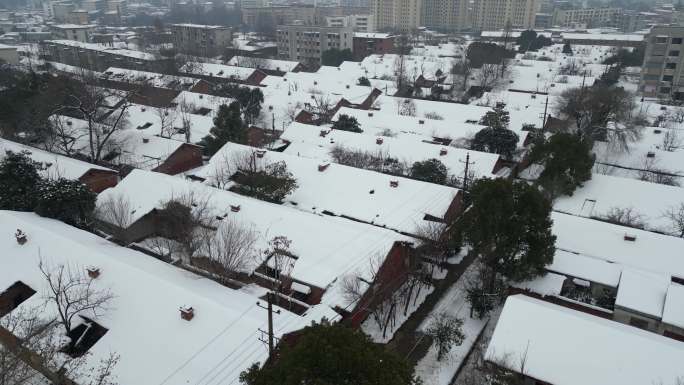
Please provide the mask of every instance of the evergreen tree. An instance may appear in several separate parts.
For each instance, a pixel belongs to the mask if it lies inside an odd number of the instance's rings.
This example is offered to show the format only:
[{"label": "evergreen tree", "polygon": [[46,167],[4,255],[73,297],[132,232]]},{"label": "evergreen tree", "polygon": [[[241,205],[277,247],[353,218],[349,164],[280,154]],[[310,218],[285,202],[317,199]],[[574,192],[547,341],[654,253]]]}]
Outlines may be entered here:
[{"label": "evergreen tree", "polygon": [[297,184],[296,180],[288,170],[285,161],[268,164],[263,170],[246,171],[246,170],[241,171],[237,179],[240,184],[236,189],[240,193],[263,200],[275,203],[282,203],[283,199],[292,191],[297,188]]},{"label": "evergreen tree", "polygon": [[363,86],[371,87],[371,84],[369,80],[369,79],[363,76],[358,79],[358,85]]},{"label": "evergreen tree", "polygon": [[551,232],[552,221],[550,217],[551,203],[537,188],[526,183],[512,181],[504,179],[480,179],[473,184],[470,191],[471,207],[463,215],[463,238],[482,259],[483,264],[489,270],[484,287],[492,292],[501,278],[514,281],[526,280],[545,273],[545,266],[552,263],[555,250],[555,237]]},{"label": "evergreen tree", "polygon": [[586,140],[582,140],[579,135],[568,133],[560,133],[552,136],[549,140],[534,147],[530,155],[531,162],[543,164],[544,170],[536,181],[550,197],[554,198],[560,195],[572,195],[575,189],[591,178],[591,171],[596,157],[591,153],[591,146]]},{"label": "evergreen tree", "polygon": [[336,48],[332,48],[323,52],[321,56],[321,61],[322,65],[327,66],[332,66],[337,67],[345,61],[351,61],[353,57],[351,49],[347,49],[341,50]]},{"label": "evergreen tree", "polygon": [[447,179],[447,168],[440,160],[432,158],[425,161],[418,161],[413,164],[410,171],[411,178],[423,181],[439,184],[445,184]]},{"label": "evergreen tree", "polygon": [[39,215],[60,220],[66,223],[79,227],[87,227],[92,216],[95,205],[96,195],[87,188],[84,184],[79,181],[61,178],[54,180],[47,180],[41,183],[38,193],[35,211]]},{"label": "evergreen tree", "polygon": [[204,148],[205,155],[212,155],[218,151],[228,141],[242,144],[246,144],[247,140],[247,131],[241,117],[241,110],[239,102],[232,102],[229,106],[225,105],[221,105],[217,114],[213,121],[215,126],[210,130],[210,134],[204,137],[200,143]]},{"label": "evergreen tree", "polygon": [[574,53],[570,44],[569,43],[565,43],[562,50],[562,53],[568,55],[573,55]]},{"label": "evergreen tree", "polygon": [[418,380],[414,378],[412,366],[404,359],[387,350],[381,345],[373,343],[362,331],[338,324],[324,322],[304,328],[293,347],[286,343],[281,343],[278,359],[261,369],[257,363],[249,369],[241,373],[240,378],[241,383],[247,385],[288,385],[317,384],[324,385],[343,384],[366,385],[410,385],[417,384]]},{"label": "evergreen tree", "polygon": [[27,211],[32,211],[35,207],[38,188],[41,182],[41,177],[39,174],[39,165],[29,157],[30,152],[25,152],[15,153],[8,150],[0,163],[0,209],[6,210]]},{"label": "evergreen tree", "polygon": [[331,129],[340,130],[353,132],[360,133],[364,131],[360,127],[360,125],[355,117],[343,114],[338,116],[338,120],[334,122]]},{"label": "evergreen tree", "polygon": [[519,138],[517,134],[508,129],[510,121],[510,114],[504,109],[505,105],[499,102],[492,111],[488,111],[479,123],[488,127],[479,131],[475,136],[471,142],[471,149],[478,151],[482,151],[499,154],[507,158],[511,158],[516,149]]}]

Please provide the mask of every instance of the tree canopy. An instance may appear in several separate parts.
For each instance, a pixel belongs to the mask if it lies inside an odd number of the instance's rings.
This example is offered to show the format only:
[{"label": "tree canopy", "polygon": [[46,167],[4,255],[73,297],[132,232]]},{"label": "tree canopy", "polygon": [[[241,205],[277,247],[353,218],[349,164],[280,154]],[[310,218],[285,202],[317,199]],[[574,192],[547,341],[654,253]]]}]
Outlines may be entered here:
[{"label": "tree canopy", "polygon": [[0,209],[6,210],[27,211],[32,211],[36,203],[37,191],[42,179],[38,172],[37,164],[29,156],[28,152],[15,153],[8,150],[0,163]]},{"label": "tree canopy", "polygon": [[288,169],[284,161],[268,164],[264,169],[252,170],[241,170],[237,179],[240,184],[236,189],[240,193],[263,200],[275,203],[281,203],[286,196],[298,186],[296,180],[292,174]]},{"label": "tree canopy", "polygon": [[388,351],[381,345],[375,344],[362,331],[338,324],[332,324],[324,321],[320,324],[314,324],[302,330],[300,337],[292,347],[282,343],[277,360],[261,369],[255,363],[251,368],[240,375],[241,382],[246,385],[290,385],[313,384],[327,385],[340,384],[369,385],[408,385],[417,384],[411,365],[404,359]]},{"label": "tree canopy", "polygon": [[475,136],[471,142],[471,149],[478,151],[482,151],[499,154],[507,158],[511,158],[516,149],[519,138],[517,134],[508,129],[510,118],[508,111],[505,110],[503,104],[498,104],[492,111],[488,111],[479,123],[488,127],[479,131]]},{"label": "tree canopy", "polygon": [[555,250],[555,236],[551,234],[552,221],[550,217],[551,211],[551,203],[537,188],[523,182],[515,182],[505,179],[480,179],[472,185],[470,192],[471,208],[464,213],[462,226],[464,239],[482,259],[483,264],[491,270],[492,281],[487,284],[494,286],[496,277],[514,281],[526,280],[545,273],[544,268],[553,261]]},{"label": "tree canopy", "polygon": [[554,198],[561,195],[572,195],[575,189],[591,178],[591,171],[596,157],[591,153],[591,146],[587,140],[582,140],[579,135],[568,133],[559,133],[550,137],[548,141],[536,145],[531,152],[530,157],[532,162],[543,164],[544,170],[536,181],[550,197]]},{"label": "tree canopy", "polygon": [[413,164],[410,171],[411,178],[432,183],[441,184],[445,184],[447,180],[447,167],[438,159],[433,158],[423,161],[418,161]]},{"label": "tree canopy", "polygon": [[543,35],[539,35],[533,30],[524,30],[517,39],[516,43],[519,47],[520,52],[532,51],[536,51],[541,48],[552,45],[553,43],[551,39]]},{"label": "tree canopy", "polygon": [[229,106],[224,104],[220,106],[217,114],[213,121],[215,125],[210,129],[210,134],[203,138],[200,143],[204,148],[205,154],[212,155],[218,151],[226,142],[233,142],[243,144],[247,144],[247,131],[241,117],[241,108],[239,102],[232,102]]},{"label": "tree canopy", "polygon": [[351,49],[347,49],[341,50],[336,48],[332,48],[323,52],[321,57],[321,61],[322,65],[328,66],[332,66],[337,67],[345,61],[351,61],[353,57]]},{"label": "tree canopy", "polygon": [[39,189],[35,211],[38,215],[57,219],[69,224],[79,227],[87,227],[92,217],[95,206],[96,194],[89,190],[84,184],[77,180],[72,180],[60,178],[55,180],[48,180],[43,182]]},{"label": "tree canopy", "polygon": [[498,44],[486,42],[473,42],[468,47],[466,54],[471,68],[480,68],[485,64],[500,64],[505,59],[509,59],[515,56],[515,53]]},{"label": "tree canopy", "polygon": [[338,116],[338,120],[334,122],[331,129],[340,130],[353,132],[360,133],[364,131],[360,127],[360,125],[355,117],[344,114]]}]

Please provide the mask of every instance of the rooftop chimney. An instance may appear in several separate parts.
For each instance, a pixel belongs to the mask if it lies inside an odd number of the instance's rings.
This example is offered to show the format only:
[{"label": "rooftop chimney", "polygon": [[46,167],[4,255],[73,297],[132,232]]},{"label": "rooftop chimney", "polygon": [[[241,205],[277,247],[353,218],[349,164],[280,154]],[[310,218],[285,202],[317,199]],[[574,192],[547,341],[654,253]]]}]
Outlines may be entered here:
[{"label": "rooftop chimney", "polygon": [[321,137],[325,137],[327,135],[328,131],[324,129],[321,129],[319,134]]},{"label": "rooftop chimney", "polygon": [[24,245],[27,241],[27,237],[25,233],[22,230],[18,229],[16,230],[15,236],[16,240],[19,245]]},{"label": "rooftop chimney", "polygon": [[390,180],[390,187],[395,188],[397,188],[399,184],[399,181],[397,180]]},{"label": "rooftop chimney", "polygon": [[377,139],[376,137],[376,144],[380,145],[383,144],[384,140],[382,137],[378,137]]},{"label": "rooftop chimney", "polygon": [[241,206],[239,205],[230,205],[231,211],[234,212],[239,212],[241,208]]},{"label": "rooftop chimney", "polygon": [[318,171],[321,172],[325,171],[330,165],[330,162],[326,162],[324,163],[320,163],[318,166]]},{"label": "rooftop chimney", "polygon": [[187,321],[191,321],[194,317],[194,310],[192,307],[188,306],[181,306],[179,310],[180,310],[180,314],[182,319]]},{"label": "rooftop chimney", "polygon": [[88,276],[92,279],[95,279],[99,277],[100,275],[100,269],[96,267],[92,266],[90,266],[86,268]]},{"label": "rooftop chimney", "polygon": [[634,242],[636,241],[637,236],[634,234],[625,233],[624,238],[625,241],[629,241]]},{"label": "rooftop chimney", "polygon": [[263,158],[266,152],[266,150],[257,150],[256,153],[257,158]]},{"label": "rooftop chimney", "polygon": [[371,112],[369,112],[368,115],[368,117],[373,117],[373,113]]},{"label": "rooftop chimney", "polygon": [[447,153],[448,152],[446,148],[441,148],[440,151],[440,156],[445,156]]}]

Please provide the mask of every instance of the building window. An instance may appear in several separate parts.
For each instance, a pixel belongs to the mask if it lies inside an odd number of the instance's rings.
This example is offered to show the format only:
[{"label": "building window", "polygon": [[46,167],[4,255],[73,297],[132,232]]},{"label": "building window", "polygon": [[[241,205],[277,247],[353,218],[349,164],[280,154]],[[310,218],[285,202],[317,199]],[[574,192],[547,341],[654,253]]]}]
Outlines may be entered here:
[{"label": "building window", "polygon": [[662,78],[663,81],[670,82],[673,80],[673,76],[671,75],[664,75]]},{"label": "building window", "polygon": [[670,52],[669,50],[668,56],[677,57],[679,56],[680,51],[676,50],[671,50]]},{"label": "building window", "polygon": [[665,94],[669,94],[671,92],[671,88],[669,87],[661,87],[660,89],[660,93]]},{"label": "building window", "polygon": [[666,63],[666,64],[665,68],[668,69],[676,69],[677,65],[677,63]]},{"label": "building window", "polygon": [[667,43],[667,37],[656,37],[655,39],[655,43],[658,44],[663,44]]},{"label": "building window", "polygon": [[677,45],[682,44],[682,40],[684,39],[681,38],[672,38],[671,43]]}]

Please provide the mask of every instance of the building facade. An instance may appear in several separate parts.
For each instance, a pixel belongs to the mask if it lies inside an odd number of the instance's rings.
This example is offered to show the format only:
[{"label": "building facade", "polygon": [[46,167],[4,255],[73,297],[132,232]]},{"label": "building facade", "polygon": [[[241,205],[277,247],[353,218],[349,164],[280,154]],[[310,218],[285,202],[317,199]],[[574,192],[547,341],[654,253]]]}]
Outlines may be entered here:
[{"label": "building facade", "polygon": [[646,48],[639,89],[647,97],[656,97],[664,99],[684,100],[684,80],[683,76],[684,60],[684,26],[658,26],[652,28],[650,32],[646,37]]},{"label": "building facade", "polygon": [[539,8],[539,4],[538,0],[475,0],[472,16],[473,28],[477,30],[495,30],[507,28],[520,28],[525,29],[534,28],[536,16]]},{"label": "building facade", "polygon": [[554,12],[553,25],[566,28],[581,27],[606,27],[615,26],[618,22],[622,10],[618,8],[582,8],[580,9],[558,9]]},{"label": "building facade", "polygon": [[91,36],[95,29],[96,25],[87,25],[65,24],[60,24],[51,26],[51,32],[54,39],[65,40],[72,40],[81,42],[86,43],[91,41]]},{"label": "building facade", "polygon": [[331,16],[326,17],[326,25],[329,27],[351,27],[354,31],[359,32],[371,32],[375,31],[373,15],[364,14],[366,15]]},{"label": "building facade", "polygon": [[374,16],[374,23],[377,30],[397,29],[403,31],[408,31],[416,29],[421,26],[421,17],[423,0],[371,0],[371,12]]},{"label": "building facade", "polygon": [[377,54],[381,55],[394,52],[394,42],[395,38],[393,35],[386,33],[362,33],[358,32],[354,34],[353,43],[353,54],[355,60],[361,60],[366,57],[373,54]]},{"label": "building facade", "polygon": [[438,28],[443,30],[456,31],[462,30],[469,27],[467,20],[469,2],[466,0],[423,0],[421,15],[421,25],[432,28]]},{"label": "building facade", "polygon": [[211,57],[221,55],[227,47],[231,46],[232,38],[231,27],[190,24],[173,24],[171,27],[173,38],[173,43],[178,52],[187,54],[207,57]]},{"label": "building facade", "polygon": [[354,33],[351,27],[323,27],[299,25],[288,25],[286,26],[278,26],[277,33],[278,55],[280,58],[300,62],[306,66],[313,67],[320,65],[323,52],[332,49],[346,50],[345,49],[353,50],[353,41]]}]

